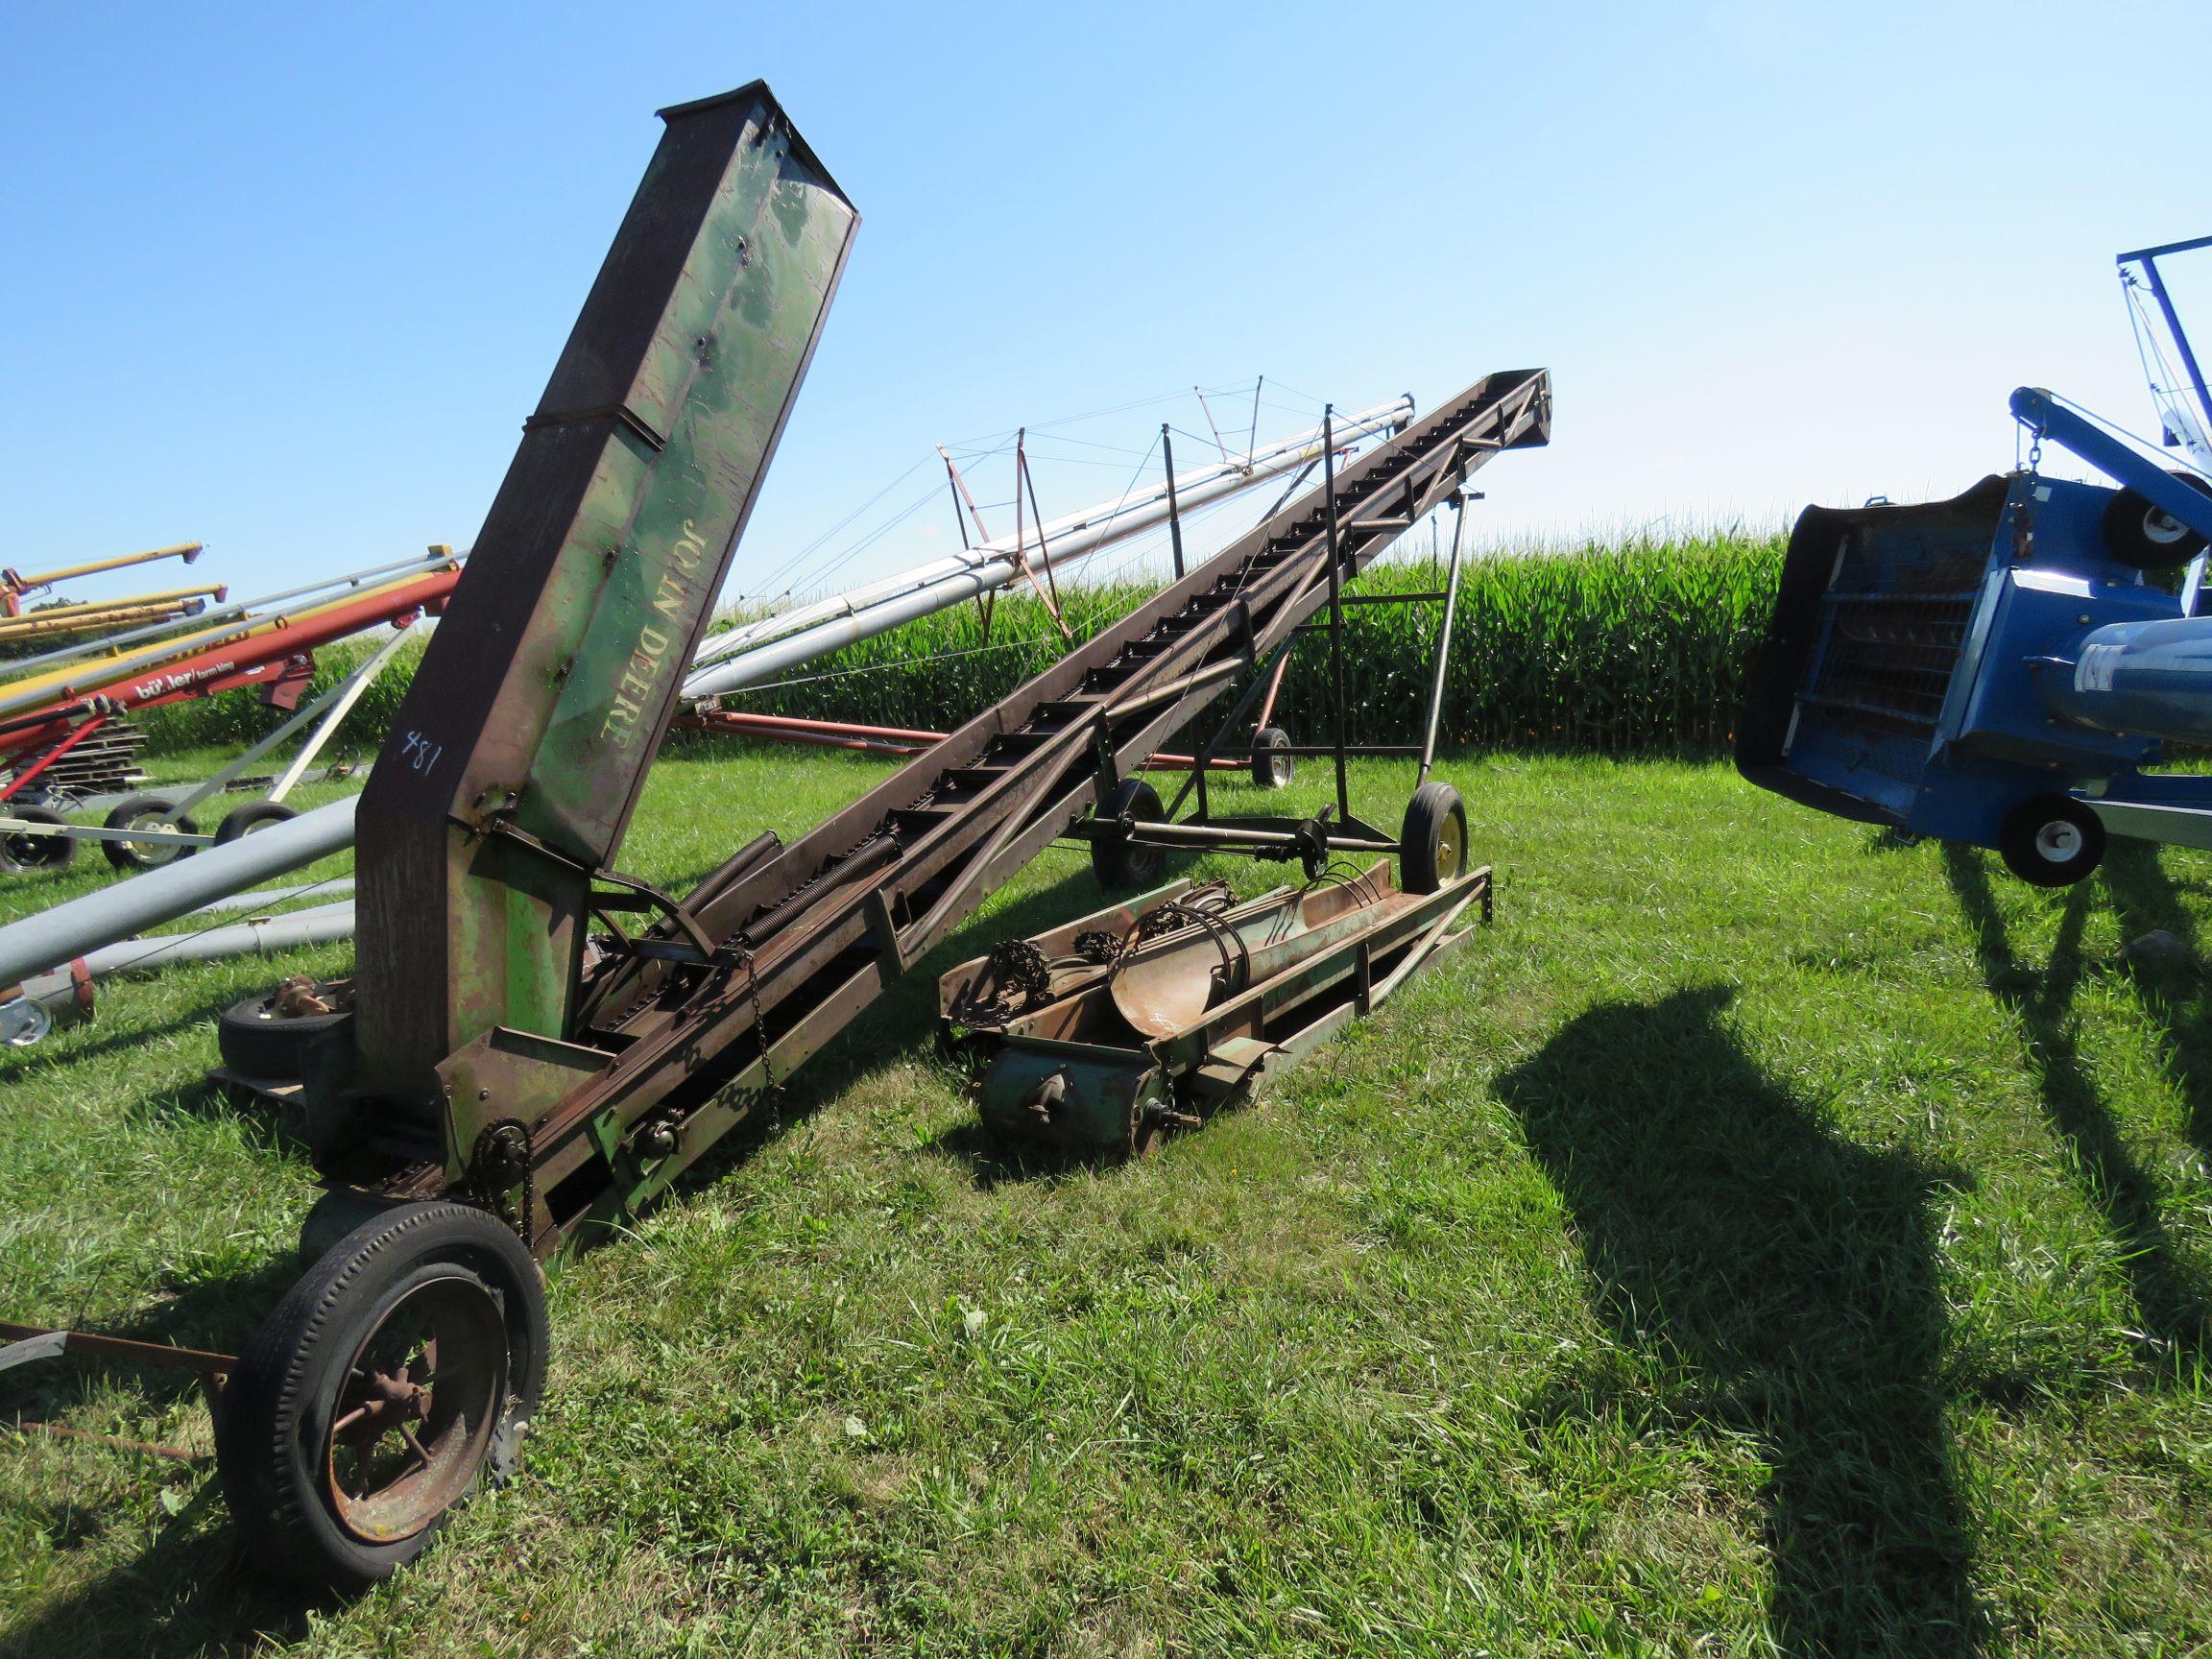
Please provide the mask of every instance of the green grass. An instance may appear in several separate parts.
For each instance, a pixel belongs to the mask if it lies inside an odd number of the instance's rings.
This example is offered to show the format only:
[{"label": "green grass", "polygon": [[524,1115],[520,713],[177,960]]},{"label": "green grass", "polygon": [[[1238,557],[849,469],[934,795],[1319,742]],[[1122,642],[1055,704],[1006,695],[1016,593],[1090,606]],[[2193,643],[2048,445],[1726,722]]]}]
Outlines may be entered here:
[{"label": "green grass", "polygon": [[[1244,1111],[1126,1166],[1036,1171],[993,1150],[930,1041],[928,978],[918,974],[794,1082],[778,1123],[554,1282],[555,1382],[520,1484],[466,1513],[418,1567],[359,1601],[300,1610],[238,1565],[210,1471],[83,1444],[27,1440],[0,1449],[0,1642],[21,1655],[268,1650],[323,1654],[2194,1653],[2212,1646],[2212,1409],[2202,1365],[2212,1286],[2212,1000],[2195,950],[2212,932],[2212,879],[2200,855],[2131,854],[2072,894],[2032,892],[1978,855],[1905,850],[1756,792],[1719,766],[1503,757],[1448,763],[1502,880],[1496,926]],[[111,986],[98,1022],[0,1063],[0,1313],[233,1345],[286,1279],[309,1175],[262,1118],[204,1087],[216,1009],[294,967],[343,968],[342,949]],[[758,827],[804,828],[882,771],[859,757],[689,754],[657,769],[624,867],[681,880]],[[206,1411],[168,1378],[44,1367],[0,1382],[0,1409],[205,1449]],[[1098,902],[1080,855],[1047,854],[929,967]],[[2153,926],[2188,940],[2192,966],[2133,971],[2121,947]],[[1381,814],[1409,779],[1376,765],[1358,792]],[[20,912],[47,891],[7,877],[0,904]]]}]

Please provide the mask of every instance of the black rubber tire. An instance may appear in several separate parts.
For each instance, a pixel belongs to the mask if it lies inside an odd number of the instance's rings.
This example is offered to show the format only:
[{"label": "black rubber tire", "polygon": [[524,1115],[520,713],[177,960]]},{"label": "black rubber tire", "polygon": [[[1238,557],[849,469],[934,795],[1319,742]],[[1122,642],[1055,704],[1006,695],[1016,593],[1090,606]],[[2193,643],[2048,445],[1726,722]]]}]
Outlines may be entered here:
[{"label": "black rubber tire", "polygon": [[1255,785],[1262,790],[1278,790],[1288,786],[1294,780],[1294,758],[1288,752],[1291,741],[1287,733],[1279,727],[1261,728],[1256,734],[1251,755],[1252,779]]},{"label": "black rubber tire", "polygon": [[[1113,890],[1142,888],[1157,883],[1166,864],[1166,848],[1133,843],[1118,835],[1104,835],[1091,842],[1093,869],[1101,886]],[[1123,779],[1099,805],[1096,819],[1103,824],[1126,818],[1138,821],[1161,821],[1166,815],[1157,792],[1142,779]]]},{"label": "black rubber tire", "polygon": [[[543,1390],[550,1335],[541,1274],[512,1229],[482,1211],[456,1204],[409,1205],[373,1217],[349,1234],[314,1263],[252,1334],[218,1401],[216,1438],[219,1476],[248,1559],[312,1591],[354,1592],[384,1579],[422,1552],[445,1519],[480,1486],[487,1471],[498,1481],[518,1469],[523,1432]],[[411,1291],[438,1279],[462,1281],[492,1294],[505,1331],[505,1365],[489,1444],[457,1499],[416,1530],[384,1542],[367,1542],[342,1525],[327,1488],[324,1461],[331,1412],[354,1358],[390,1310]]]},{"label": "black rubber tire", "polygon": [[215,845],[225,845],[256,830],[297,817],[299,810],[283,803],[268,800],[256,800],[236,807],[224,818],[215,832]]},{"label": "black rubber tire", "polygon": [[[2143,570],[2165,570],[2182,565],[2207,547],[2207,538],[2186,527],[2132,488],[2122,488],[2106,506],[2100,525],[2107,551],[2115,560]],[[2172,476],[2206,494],[2212,494],[2212,484],[2193,474],[2176,472]]]},{"label": "black rubber tire", "polygon": [[[164,824],[187,833],[198,833],[193,818],[175,816],[176,801],[171,797],[156,793],[143,793],[126,798],[110,810],[103,824],[108,830],[125,830]],[[102,841],[102,851],[112,866],[122,871],[160,867],[197,852],[197,847],[118,841]]]},{"label": "black rubber tire", "polygon": [[1402,891],[1413,894],[1433,893],[1467,870],[1467,817],[1460,794],[1448,783],[1433,781],[1421,784],[1409,801],[1403,823],[1400,852]]},{"label": "black rubber tire", "polygon": [[2101,819],[2083,802],[2071,796],[2053,794],[2032,798],[2014,806],[2005,817],[1998,835],[1998,852],[2010,872],[2024,881],[2045,888],[2074,885],[2093,873],[2101,862],[2106,849],[2106,834]]},{"label": "black rubber tire", "polygon": [[[69,837],[18,833],[0,838],[0,858],[13,868],[56,870],[65,867],[75,859],[79,842]],[[0,815],[28,823],[60,826],[68,822],[60,812],[42,805],[16,805],[11,802],[0,802]]]},{"label": "black rubber tire", "polygon": [[218,1018],[218,1047],[224,1066],[243,1076],[265,1082],[295,1082],[303,1080],[308,1046],[349,1018],[347,1009],[321,1015],[284,1016],[276,1011],[277,993],[272,992],[237,1002],[223,1012]]}]

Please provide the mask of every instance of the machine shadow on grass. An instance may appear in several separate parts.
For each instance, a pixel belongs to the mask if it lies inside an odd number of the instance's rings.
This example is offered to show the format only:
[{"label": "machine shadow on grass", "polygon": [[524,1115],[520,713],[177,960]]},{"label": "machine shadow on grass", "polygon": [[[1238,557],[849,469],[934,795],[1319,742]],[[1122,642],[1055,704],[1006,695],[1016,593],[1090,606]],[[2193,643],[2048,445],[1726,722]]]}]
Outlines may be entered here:
[{"label": "machine shadow on grass", "polygon": [[211,1477],[177,1514],[161,1516],[141,1554],[36,1616],[19,1622],[0,1611],[0,1659],[55,1659],[63,1655],[130,1655],[132,1659],[179,1659],[206,1655],[240,1656],[265,1650],[266,1639],[298,1640],[309,1632],[309,1608],[260,1575],[242,1558]]},{"label": "machine shadow on grass", "polygon": [[2130,976],[2138,1000],[2163,1036],[2183,1090],[2188,1113],[2186,1133],[2199,1151],[2212,1157],[2212,1002],[2207,999],[2201,945],[2193,917],[2178,887],[2161,864],[2157,849],[2144,844],[2123,842],[2114,847],[2100,871],[2125,937],[2131,941],[2160,930],[2171,935],[2176,946],[2172,960],[2151,959],[2130,964]]},{"label": "machine shadow on grass", "polygon": [[1565,1202],[1594,1286],[1596,1305],[1625,1345],[1654,1360],[1666,1417],[1728,1425],[1757,1437],[1768,1464],[1771,1639],[1784,1654],[1958,1653],[1976,1649],[1985,1629],[1970,1585],[1970,1550],[1953,1482],[1939,1378],[1944,1331],[1931,1200],[1943,1179],[1903,1152],[1858,1145],[1762,1072],[1723,1022],[1729,990],[1689,989],[1649,1004],[1605,1003],[1580,1015],[1496,1085]]},{"label": "machine shadow on grass", "polygon": [[[297,1638],[307,1631],[306,1611],[298,1596],[255,1573],[241,1556],[210,1461],[192,1464],[193,1488],[181,1508],[156,1516],[148,1543],[137,1552],[24,1622],[0,1609],[0,1659],[41,1659],[67,1654],[177,1655],[247,1653],[259,1647],[264,1634]],[[298,1273],[288,1252],[252,1271],[196,1282],[138,1313],[90,1322],[106,1334],[233,1353]],[[101,1382],[127,1379],[153,1409],[189,1401],[201,1392],[195,1377],[173,1368],[62,1359],[0,1374],[0,1421],[66,1421]],[[73,1495],[45,1507],[41,1527],[61,1555],[84,1548],[106,1528],[135,1529],[132,1517],[100,1511]],[[62,1457],[124,1459],[126,1487],[144,1496],[176,1489],[164,1478],[177,1467],[149,1455],[63,1442]],[[16,1507],[10,1525],[30,1519]]]},{"label": "machine shadow on grass", "polygon": [[[744,1161],[782,1128],[808,1116],[841,1094],[904,1060],[927,1055],[951,1066],[936,1044],[938,981],[944,973],[1004,940],[1045,931],[1097,909],[1110,901],[1086,871],[1071,865],[1046,887],[965,923],[878,996],[869,1010],[799,1070],[790,1083],[775,1091],[746,1123],[715,1145],[672,1190],[681,1194],[709,1185]],[[969,1164],[981,1185],[1044,1175],[1074,1165],[1003,1149],[972,1117],[929,1144]]]},{"label": "machine shadow on grass", "polygon": [[[22,1624],[0,1618],[0,1657],[114,1651],[149,1655],[250,1652],[265,1633],[297,1638],[307,1629],[301,1599],[241,1562],[211,1469],[203,1469],[193,1502],[156,1528],[146,1550]],[[873,1074],[926,1048],[936,1021],[936,976],[1000,939],[1037,932],[1093,909],[1101,902],[1094,883],[1072,868],[1065,878],[964,926],[884,996],[867,1017],[829,1046],[738,1132],[729,1137],[677,1185],[678,1195],[708,1186],[779,1133]],[[98,1322],[100,1329],[117,1334],[234,1353],[299,1271],[289,1252],[281,1252],[259,1270],[198,1284],[136,1315]],[[29,1371],[0,1381],[0,1417],[63,1414],[90,1371],[39,1377]],[[136,1376],[150,1406],[182,1399],[197,1387],[183,1373],[150,1370]],[[996,1179],[998,1168],[988,1142],[979,1139],[970,1151],[982,1180]],[[208,1111],[231,1109],[217,1085],[203,1085],[195,1097]],[[157,1483],[161,1465],[149,1463],[148,1483]],[[84,1528],[60,1516],[62,1530],[82,1534]],[[621,1249],[617,1238],[595,1248]]]},{"label": "machine shadow on grass", "polygon": [[[1981,854],[1950,842],[1942,849],[1946,877],[1975,935],[1982,974],[1992,998],[2018,1018],[2046,1118],[2073,1151],[2084,1192],[2104,1220],[2150,1341],[2145,1359],[2164,1371],[2203,1353],[2212,1317],[2212,1292],[2200,1266],[2177,1247],[2161,1214],[2161,1186],[2129,1151],[2088,1063],[2081,1055],[2073,1000],[2083,971],[2080,943],[2093,890],[2086,881],[2068,889],[2049,964],[2039,972],[2022,962],[2014,950]],[[2123,921],[2132,926],[2154,902],[2139,872],[2111,878]],[[2184,1074],[2195,1113],[2202,1080],[2184,1061]],[[2176,1040],[2176,1025],[2167,1022],[2168,1040]]]}]

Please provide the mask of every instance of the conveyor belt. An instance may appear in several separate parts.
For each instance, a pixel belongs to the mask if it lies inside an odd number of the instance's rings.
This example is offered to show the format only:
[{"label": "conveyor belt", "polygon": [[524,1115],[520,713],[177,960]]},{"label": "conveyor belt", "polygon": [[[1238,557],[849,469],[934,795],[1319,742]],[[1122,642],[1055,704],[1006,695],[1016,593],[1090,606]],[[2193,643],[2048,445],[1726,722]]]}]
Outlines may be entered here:
[{"label": "conveyor belt", "polygon": [[[588,979],[574,1040],[560,1044],[495,1029],[465,1046],[439,1070],[445,1083],[447,1176],[483,1154],[493,1131],[522,1142],[500,1155],[532,1170],[530,1238],[542,1252],[589,1220],[611,1221],[670,1182],[1019,869],[1326,602],[1330,515],[1326,490],[1317,488],[786,849],[763,837],[715,872],[677,909],[600,961]],[[1498,450],[1545,443],[1551,403],[1544,371],[1489,375],[1334,479],[1341,574],[1355,575]],[[570,1084],[551,1109],[518,1119],[508,1103],[517,1068],[567,1067]]]}]

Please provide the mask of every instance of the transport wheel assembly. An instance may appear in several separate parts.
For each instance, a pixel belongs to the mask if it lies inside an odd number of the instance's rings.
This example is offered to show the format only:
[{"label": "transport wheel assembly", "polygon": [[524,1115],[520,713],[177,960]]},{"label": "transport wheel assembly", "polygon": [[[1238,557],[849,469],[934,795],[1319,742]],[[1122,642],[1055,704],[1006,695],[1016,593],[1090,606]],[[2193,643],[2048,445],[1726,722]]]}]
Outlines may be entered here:
[{"label": "transport wheel assembly", "polygon": [[[177,815],[175,800],[162,794],[147,793],[127,797],[108,813],[104,826],[110,830],[173,830],[197,834],[197,825],[190,817]],[[102,841],[103,852],[115,868],[129,870],[161,866],[195,852],[194,846],[151,837],[145,840]]]},{"label": "transport wheel assembly", "polygon": [[[65,836],[17,832],[0,839],[0,851],[7,864],[21,868],[58,869],[68,865],[75,857],[77,842]],[[46,807],[0,803],[0,814],[27,823],[60,826],[67,822],[60,813]]]},{"label": "transport wheel assembly", "polygon": [[[2114,559],[2145,570],[2158,570],[2180,566],[2207,547],[2206,538],[2185,525],[2132,488],[2122,488],[2105,508],[2101,526],[2106,548]],[[2205,493],[2212,493],[2212,485],[2191,474],[2175,472],[2175,477]]]},{"label": "transport wheel assembly", "polygon": [[283,803],[270,800],[257,800],[241,805],[225,816],[214,834],[215,845],[224,845],[255,831],[296,817],[297,809]]},{"label": "transport wheel assembly", "polygon": [[1466,864],[1468,837],[1465,807],[1457,791],[1449,784],[1434,781],[1421,784],[1410,799],[1404,819],[1401,841],[1401,884],[1406,893],[1431,894],[1462,873]]},{"label": "transport wheel assembly", "polygon": [[494,1216],[461,1204],[429,1204],[392,1210],[346,1235],[296,1284],[249,1340],[219,1400],[217,1456],[226,1498],[252,1555],[308,1586],[349,1592],[382,1579],[421,1552],[445,1520],[486,1478],[504,1479],[518,1468],[521,1437],[543,1386],[549,1331],[539,1269],[514,1233]]},{"label": "transport wheel assembly", "polygon": [[2105,848],[2105,830],[2094,811],[2077,798],[2053,794],[2033,798],[2011,808],[1999,830],[1998,850],[2009,872],[2034,885],[2056,887],[2070,885],[2089,876],[2102,860]]},{"label": "transport wheel assembly", "polygon": [[[1157,846],[1134,843],[1125,834],[1101,836],[1091,843],[1094,871],[1101,886],[1111,889],[1143,887],[1156,882],[1165,864],[1165,850]],[[1148,782],[1135,778],[1121,780],[1101,803],[1097,815],[1100,821],[1158,822],[1166,816],[1159,796]]]},{"label": "transport wheel assembly", "polygon": [[266,1082],[303,1081],[307,1049],[320,1037],[344,1022],[350,1008],[345,985],[325,986],[303,975],[285,981],[267,994],[244,999],[226,1009],[218,1019],[218,1048],[225,1066],[241,1076]]},{"label": "transport wheel assembly", "polygon": [[1291,744],[1289,734],[1280,728],[1266,727],[1257,733],[1251,753],[1252,778],[1255,785],[1265,790],[1278,790],[1288,786],[1294,779],[1294,759],[1290,752]]}]

